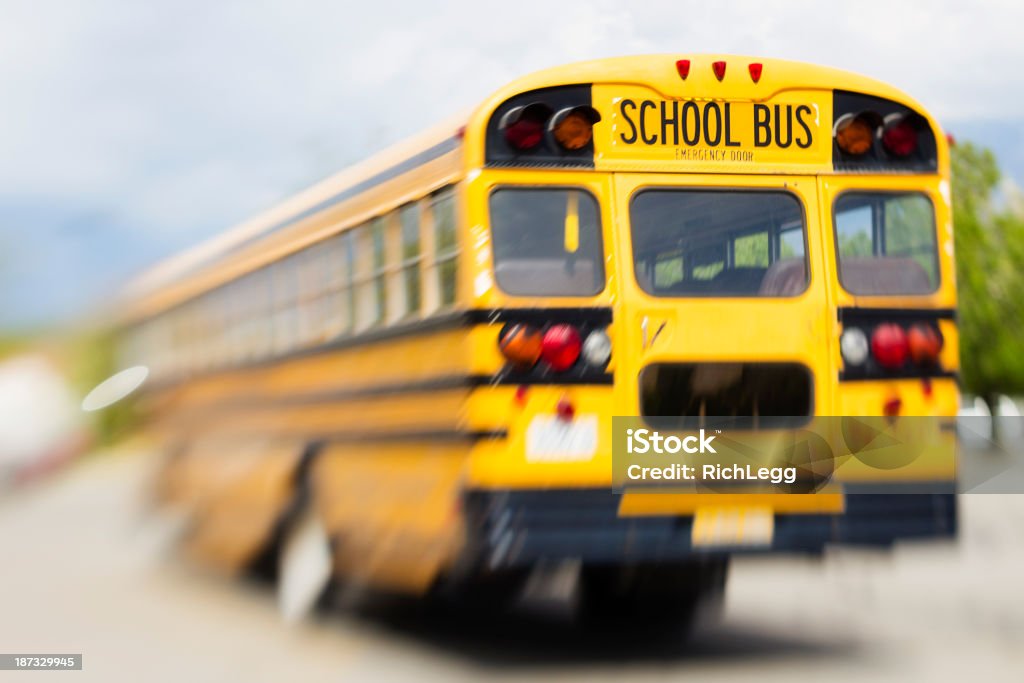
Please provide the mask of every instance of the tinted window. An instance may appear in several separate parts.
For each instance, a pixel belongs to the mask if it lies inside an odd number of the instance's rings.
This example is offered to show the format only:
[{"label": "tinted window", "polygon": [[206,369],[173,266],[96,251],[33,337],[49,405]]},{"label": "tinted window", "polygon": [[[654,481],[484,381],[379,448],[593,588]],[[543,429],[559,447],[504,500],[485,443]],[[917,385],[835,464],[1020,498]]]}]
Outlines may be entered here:
[{"label": "tinted window", "polygon": [[644,190],[633,199],[630,210],[636,278],[641,287],[650,294],[668,297],[693,296],[793,296],[805,291],[808,280],[802,205],[793,195],[783,192],[671,190]]},{"label": "tinted window", "polygon": [[495,278],[502,290],[512,295],[543,296],[591,296],[604,290],[603,257],[598,202],[588,192],[574,188],[515,189],[506,188],[495,191],[490,198],[490,214],[493,244]]},{"label": "tinted window", "polygon": [[459,253],[454,198],[454,194],[451,188],[446,188],[435,194],[432,201],[432,209],[434,228],[434,267],[438,292],[438,302],[441,307],[451,306],[455,301],[457,293],[457,258]]},{"label": "tinted window", "polygon": [[934,208],[928,197],[920,193],[846,192],[835,201],[835,226],[840,280],[844,288],[852,294],[868,295],[929,294],[938,287],[939,277]]},{"label": "tinted window", "polygon": [[401,233],[401,257],[402,279],[404,299],[404,307],[403,314],[415,313],[419,311],[421,304],[421,288],[420,265],[421,258],[420,221],[420,209],[419,204],[414,203],[405,206],[400,210]]}]

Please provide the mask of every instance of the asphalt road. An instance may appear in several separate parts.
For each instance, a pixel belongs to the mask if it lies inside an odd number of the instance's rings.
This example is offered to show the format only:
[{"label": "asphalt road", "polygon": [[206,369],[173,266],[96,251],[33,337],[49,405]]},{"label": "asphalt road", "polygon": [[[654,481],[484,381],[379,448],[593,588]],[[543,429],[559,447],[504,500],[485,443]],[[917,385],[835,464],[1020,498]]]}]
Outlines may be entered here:
[{"label": "asphalt road", "polygon": [[82,672],[0,672],[0,680],[306,681],[621,680],[786,680],[823,675],[829,680],[1020,680],[1024,675],[1024,496],[974,495],[962,497],[962,536],[956,544],[904,546],[889,554],[837,551],[822,559],[756,559],[735,563],[721,623],[700,627],[690,640],[626,630],[599,635],[577,629],[558,604],[541,602],[499,619],[419,609],[416,605],[382,603],[320,617],[292,628],[282,625],[269,589],[206,576],[181,564],[168,549],[171,526],[147,513],[140,493],[147,468],[145,457],[129,454],[93,458],[45,483],[0,498],[0,652],[83,653]]}]

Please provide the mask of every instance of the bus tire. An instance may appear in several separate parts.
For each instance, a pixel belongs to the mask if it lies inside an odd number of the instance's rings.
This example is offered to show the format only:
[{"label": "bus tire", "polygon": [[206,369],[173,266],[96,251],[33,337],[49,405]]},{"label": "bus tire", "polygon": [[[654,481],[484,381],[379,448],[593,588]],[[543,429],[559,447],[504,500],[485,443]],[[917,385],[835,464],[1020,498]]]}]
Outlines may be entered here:
[{"label": "bus tire", "polygon": [[433,598],[468,612],[489,613],[502,611],[510,607],[522,594],[530,574],[530,569],[516,569],[483,572],[444,582],[433,591]]},{"label": "bus tire", "polygon": [[577,614],[583,622],[593,625],[637,622],[660,626],[671,625],[686,628],[698,619],[716,616],[721,605],[726,583],[728,563],[727,557],[696,561],[660,564],[644,564],[628,566],[608,565],[585,565],[581,567],[577,595]]}]

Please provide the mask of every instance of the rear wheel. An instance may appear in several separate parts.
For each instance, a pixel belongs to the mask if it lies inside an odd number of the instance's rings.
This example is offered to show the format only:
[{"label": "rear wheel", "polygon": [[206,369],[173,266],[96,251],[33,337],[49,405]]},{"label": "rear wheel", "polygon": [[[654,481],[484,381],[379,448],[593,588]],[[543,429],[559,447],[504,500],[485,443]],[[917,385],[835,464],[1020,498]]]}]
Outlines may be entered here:
[{"label": "rear wheel", "polygon": [[700,615],[716,612],[721,604],[726,581],[728,560],[723,558],[683,563],[633,565],[624,567],[615,565],[584,565],[580,571],[578,590],[578,614],[586,622],[599,624],[608,622],[637,621],[661,624],[689,625]]},{"label": "rear wheel", "polygon": [[510,607],[521,595],[531,572],[527,569],[508,569],[510,570],[490,571],[443,582],[434,590],[433,597],[449,605],[472,612],[490,613],[503,610]]}]

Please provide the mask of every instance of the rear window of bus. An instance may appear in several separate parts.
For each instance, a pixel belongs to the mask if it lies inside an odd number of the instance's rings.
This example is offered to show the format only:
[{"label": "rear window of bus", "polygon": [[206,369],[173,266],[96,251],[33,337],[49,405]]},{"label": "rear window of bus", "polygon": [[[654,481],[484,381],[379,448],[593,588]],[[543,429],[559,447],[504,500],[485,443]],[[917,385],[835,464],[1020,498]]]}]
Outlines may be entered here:
[{"label": "rear window of bus", "polygon": [[649,294],[664,297],[786,297],[799,295],[807,289],[806,231],[802,205],[793,194],[779,191],[654,189],[641,191],[633,198],[630,208],[635,273],[638,284]]},{"label": "rear window of bus", "polygon": [[839,196],[835,202],[834,218],[840,282],[846,291],[856,295],[919,295],[933,293],[939,285],[939,273],[934,206],[926,195],[916,192],[899,193],[850,191]]},{"label": "rear window of bus", "polygon": [[589,192],[576,188],[500,188],[492,193],[489,200],[495,277],[499,287],[507,294],[529,296],[591,296],[603,291],[605,282],[599,208],[598,202]]}]

